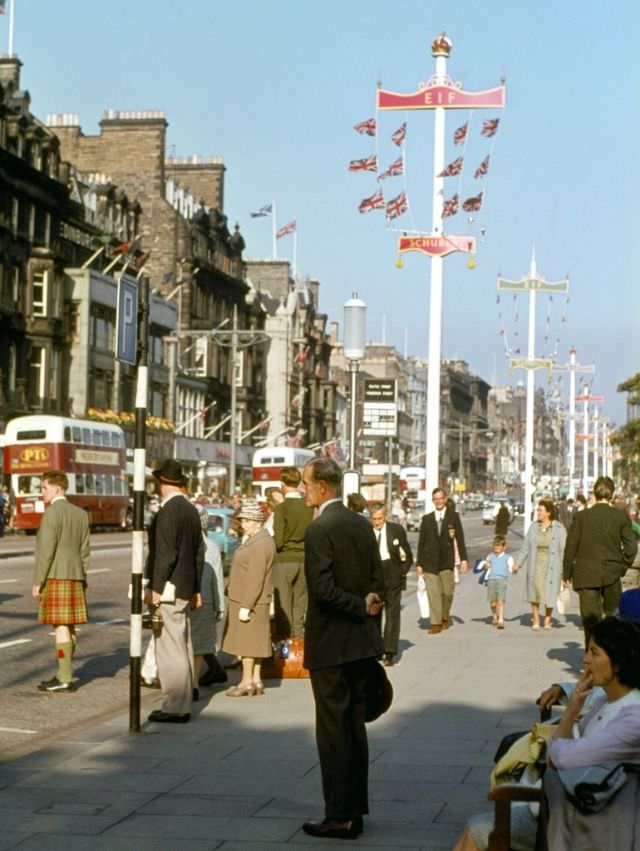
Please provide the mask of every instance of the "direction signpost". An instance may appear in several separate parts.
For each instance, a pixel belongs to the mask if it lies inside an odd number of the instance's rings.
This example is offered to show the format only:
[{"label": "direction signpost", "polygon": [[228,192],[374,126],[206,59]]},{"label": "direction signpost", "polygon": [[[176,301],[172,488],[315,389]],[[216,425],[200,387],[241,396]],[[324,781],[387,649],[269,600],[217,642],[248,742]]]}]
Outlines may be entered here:
[{"label": "direction signpost", "polygon": [[449,236],[442,233],[442,215],[444,179],[441,175],[445,165],[445,109],[501,108],[505,106],[505,85],[479,92],[465,92],[460,83],[454,83],[446,73],[446,63],[452,47],[451,41],[443,33],[432,42],[432,54],[435,60],[435,74],[415,92],[407,94],[377,89],[377,110],[434,110],[434,177],[431,233],[399,238],[398,252],[416,251],[431,257],[428,361],[428,383],[425,467],[426,487],[429,492],[439,484],[440,408],[440,369],[442,310],[443,258],[454,251],[475,252],[475,240],[468,236]]}]

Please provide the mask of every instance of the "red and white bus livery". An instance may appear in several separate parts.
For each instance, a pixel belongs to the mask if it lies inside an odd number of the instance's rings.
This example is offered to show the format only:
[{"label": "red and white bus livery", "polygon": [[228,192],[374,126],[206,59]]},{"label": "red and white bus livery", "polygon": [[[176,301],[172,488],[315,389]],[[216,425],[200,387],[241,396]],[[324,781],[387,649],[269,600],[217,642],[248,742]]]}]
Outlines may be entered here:
[{"label": "red and white bus livery", "polygon": [[124,433],[120,427],[112,424],[48,415],[33,415],[13,419],[6,425],[3,458],[4,473],[10,476],[10,487],[15,500],[14,529],[34,530],[39,527],[45,507],[40,494],[41,477],[45,473],[53,470],[64,472],[69,478],[68,500],[88,512],[90,524],[97,526],[125,526],[128,503],[128,493]]},{"label": "red and white bus livery", "polygon": [[265,447],[255,451],[253,458],[253,465],[252,486],[257,498],[262,500],[266,499],[266,493],[269,489],[279,487],[281,470],[285,467],[290,466],[301,468],[316,456],[312,450],[290,447]]}]

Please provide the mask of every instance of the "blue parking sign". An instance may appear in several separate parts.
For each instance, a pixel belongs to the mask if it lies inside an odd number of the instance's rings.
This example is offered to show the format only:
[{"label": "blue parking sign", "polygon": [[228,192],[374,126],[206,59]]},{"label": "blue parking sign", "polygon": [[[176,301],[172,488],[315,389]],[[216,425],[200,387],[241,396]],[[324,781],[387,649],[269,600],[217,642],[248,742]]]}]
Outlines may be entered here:
[{"label": "blue parking sign", "polygon": [[116,334],[117,341],[116,348],[116,358],[121,361],[135,366],[137,357],[138,292],[138,281],[121,276],[118,281],[117,301]]}]

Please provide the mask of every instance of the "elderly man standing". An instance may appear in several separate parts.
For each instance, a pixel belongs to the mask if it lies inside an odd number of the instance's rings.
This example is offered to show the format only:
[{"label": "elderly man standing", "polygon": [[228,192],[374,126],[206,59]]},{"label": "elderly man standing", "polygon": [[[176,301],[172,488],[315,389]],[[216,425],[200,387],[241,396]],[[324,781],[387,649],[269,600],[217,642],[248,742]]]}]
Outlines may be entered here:
[{"label": "elderly man standing", "polygon": [[585,644],[588,645],[590,631],[602,617],[616,613],[622,591],[621,578],[633,562],[638,546],[627,513],[610,505],[614,492],[614,484],[611,478],[603,476],[596,480],[594,487],[595,505],[575,515],[567,536],[563,560],[563,578],[566,585],[570,582],[579,596],[582,625],[585,632]]},{"label": "elderly man standing", "polygon": [[441,488],[435,488],[432,493],[434,511],[422,517],[416,559],[416,570],[419,576],[424,574],[430,610],[430,634],[437,634],[448,628],[450,623],[450,613],[454,592],[454,565],[459,559],[461,572],[465,572],[467,568],[467,556],[463,530],[458,514],[453,507],[447,504],[447,493]]},{"label": "elderly man standing", "polygon": [[39,623],[54,625],[58,668],[57,675],[37,686],[40,691],[52,693],[67,693],[76,690],[72,680],[72,660],[76,645],[75,625],[88,622],[85,591],[90,552],[89,522],[86,512],[68,502],[65,495],[68,488],[68,478],[63,472],[45,473],[42,480],[42,495],[46,508],[36,538],[36,565],[32,596],[39,601]]},{"label": "elderly man standing", "polygon": [[308,592],[304,664],[309,669],[316,710],[316,738],[320,761],[326,816],[322,822],[306,822],[302,828],[307,834],[320,838],[355,839],[363,830],[362,816],[368,812],[368,745],[365,725],[366,689],[372,662],[383,651],[376,617],[382,609],[383,580],[379,555],[371,526],[343,505],[340,496],[342,472],[333,459],[316,458],[304,467],[303,481],[306,504],[318,509],[317,517],[307,528],[305,543],[305,569]]},{"label": "elderly man standing", "polygon": [[386,508],[381,504],[375,504],[371,510],[371,520],[376,538],[383,569],[385,596],[382,663],[386,666],[392,665],[397,654],[400,630],[402,590],[406,588],[406,576],[412,564],[412,553],[405,530],[400,524],[388,522]]},{"label": "elderly man standing", "polygon": [[160,493],[161,503],[149,529],[149,549],[145,574],[148,580],[148,586],[145,592],[145,602],[158,608],[162,619],[162,629],[156,639],[156,654],[160,681],[164,699],[161,709],[152,711],[149,717],[150,721],[166,723],[185,723],[189,721],[194,687],[193,654],[188,613],[192,605],[197,609],[200,605],[200,586],[204,557],[204,545],[198,511],[183,494],[186,481],[178,461],[169,459],[153,472]]}]

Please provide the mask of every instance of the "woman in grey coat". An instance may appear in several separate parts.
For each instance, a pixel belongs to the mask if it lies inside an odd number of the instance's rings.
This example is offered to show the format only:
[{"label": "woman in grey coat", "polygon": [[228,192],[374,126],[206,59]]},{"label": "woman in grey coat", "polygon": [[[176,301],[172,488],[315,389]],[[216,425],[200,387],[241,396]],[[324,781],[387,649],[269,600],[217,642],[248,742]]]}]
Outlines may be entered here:
[{"label": "woman in grey coat", "polygon": [[526,567],[526,588],[525,599],[532,605],[532,628],[536,630],[540,629],[540,607],[544,606],[544,629],[551,629],[552,625],[551,617],[561,586],[563,557],[566,538],[566,528],[555,519],[555,507],[551,499],[544,498],[539,501],[537,509],[537,521],[531,524],[523,546],[516,558],[516,569]]}]

